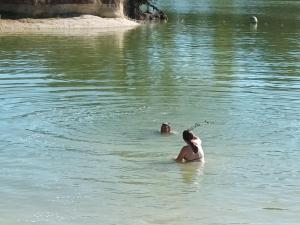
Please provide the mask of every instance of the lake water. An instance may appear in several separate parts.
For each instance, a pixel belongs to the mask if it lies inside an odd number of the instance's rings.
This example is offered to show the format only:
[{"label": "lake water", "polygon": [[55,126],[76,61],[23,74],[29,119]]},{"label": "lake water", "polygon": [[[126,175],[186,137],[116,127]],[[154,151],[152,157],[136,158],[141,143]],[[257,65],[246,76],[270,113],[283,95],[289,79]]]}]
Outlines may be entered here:
[{"label": "lake water", "polygon": [[[169,17],[168,23],[145,25],[133,30],[102,33],[92,31],[40,34],[0,34],[0,41],[0,213],[0,224],[7,225],[114,225],[222,225],[237,224],[260,225],[299,225],[300,197],[300,36],[300,1],[232,1],[168,0],[159,2],[160,7],[166,11]],[[203,168],[197,164],[175,164],[172,159],[184,144],[180,133],[197,122],[202,125],[194,130],[201,137],[207,162]],[[169,136],[161,136],[158,132],[161,122],[169,121],[176,133]],[[258,27],[252,26],[247,22],[250,15],[258,16]]]}]

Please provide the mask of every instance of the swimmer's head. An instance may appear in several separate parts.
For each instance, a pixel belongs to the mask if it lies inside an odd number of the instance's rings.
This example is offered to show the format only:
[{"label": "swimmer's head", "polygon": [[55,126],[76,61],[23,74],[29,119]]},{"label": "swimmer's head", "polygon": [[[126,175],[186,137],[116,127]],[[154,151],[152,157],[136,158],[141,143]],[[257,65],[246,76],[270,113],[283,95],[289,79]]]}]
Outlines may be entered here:
[{"label": "swimmer's head", "polygon": [[169,123],[163,123],[161,126],[161,130],[159,131],[163,134],[166,134],[171,132],[171,128]]},{"label": "swimmer's head", "polygon": [[198,152],[198,148],[192,141],[195,137],[194,133],[191,130],[187,129],[189,130],[184,130],[182,136],[183,134],[183,137],[184,141],[192,147],[194,153],[197,153]]},{"label": "swimmer's head", "polygon": [[182,136],[183,134],[183,138],[186,143],[190,143],[191,141],[194,137],[194,135],[192,131],[190,130],[184,130]]}]

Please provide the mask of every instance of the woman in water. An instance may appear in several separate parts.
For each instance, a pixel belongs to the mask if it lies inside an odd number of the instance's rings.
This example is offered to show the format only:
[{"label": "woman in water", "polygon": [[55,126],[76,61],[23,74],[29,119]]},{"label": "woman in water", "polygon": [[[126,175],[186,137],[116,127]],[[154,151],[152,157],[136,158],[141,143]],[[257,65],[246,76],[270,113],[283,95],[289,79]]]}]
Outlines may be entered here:
[{"label": "woman in water", "polygon": [[175,160],[180,163],[187,162],[204,162],[204,153],[201,145],[201,141],[199,137],[196,136],[193,132],[189,130],[185,130],[184,132],[183,130],[183,138],[187,145],[182,148],[179,154]]}]

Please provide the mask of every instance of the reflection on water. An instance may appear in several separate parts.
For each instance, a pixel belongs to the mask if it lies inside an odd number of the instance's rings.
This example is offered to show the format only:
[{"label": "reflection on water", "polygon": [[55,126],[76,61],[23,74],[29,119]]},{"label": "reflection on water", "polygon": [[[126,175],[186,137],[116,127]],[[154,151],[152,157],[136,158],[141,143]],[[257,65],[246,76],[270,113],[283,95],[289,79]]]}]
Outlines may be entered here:
[{"label": "reflection on water", "polygon": [[204,175],[204,163],[198,162],[193,163],[185,164],[181,165],[181,169],[182,177],[183,181],[187,183],[198,183],[199,177]]},{"label": "reflection on water", "polygon": [[[299,3],[295,1],[185,1],[178,0],[160,2],[162,8],[168,9],[169,21],[165,24],[153,24],[126,31],[86,34],[0,34],[0,138],[1,182],[0,223],[17,225],[34,223],[49,224],[199,224],[230,224],[234,223],[255,224],[297,224],[299,175],[298,165],[300,137],[299,103],[300,75]],[[210,126],[198,126],[194,132],[201,137],[206,157],[205,167],[197,164],[178,165],[172,161],[184,143],[180,132],[203,120],[211,121]],[[175,134],[163,136],[158,133],[161,123],[166,121],[171,122]],[[256,28],[249,26],[249,15],[256,15],[259,21]]]}]

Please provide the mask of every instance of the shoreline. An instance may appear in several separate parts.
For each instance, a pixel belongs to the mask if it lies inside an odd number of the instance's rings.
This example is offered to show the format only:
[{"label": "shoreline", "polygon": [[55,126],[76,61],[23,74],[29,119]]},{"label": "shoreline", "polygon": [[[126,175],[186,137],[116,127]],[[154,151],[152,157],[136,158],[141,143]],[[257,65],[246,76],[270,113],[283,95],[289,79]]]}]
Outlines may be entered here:
[{"label": "shoreline", "polygon": [[111,31],[115,30],[132,28],[136,27],[140,25],[139,23],[134,21],[127,18],[104,18],[96,16],[90,15],[80,15],[82,16],[71,17],[61,18],[63,17],[49,18],[43,18],[35,19],[31,18],[17,19],[0,19],[0,33],[25,32],[40,32],[61,31],[68,32],[74,30],[88,29],[92,29],[98,31]]}]

